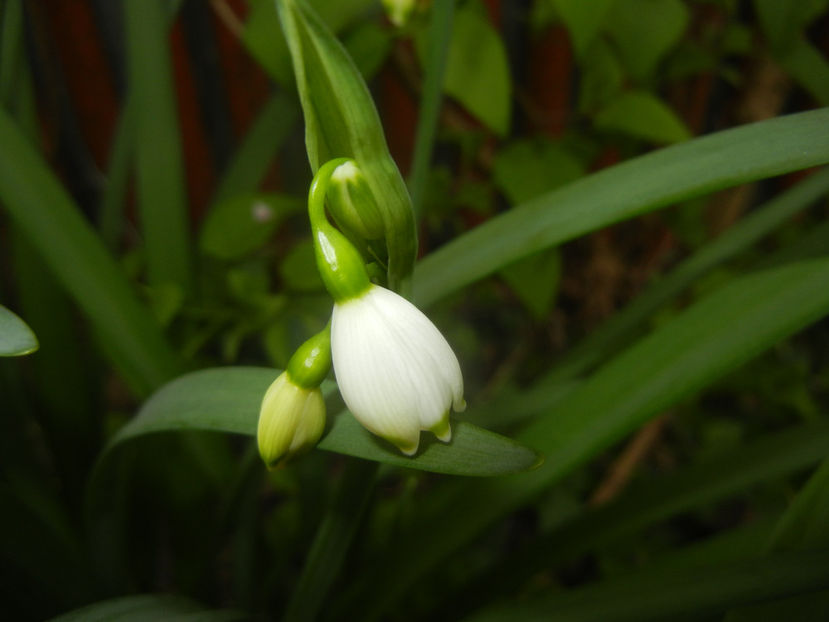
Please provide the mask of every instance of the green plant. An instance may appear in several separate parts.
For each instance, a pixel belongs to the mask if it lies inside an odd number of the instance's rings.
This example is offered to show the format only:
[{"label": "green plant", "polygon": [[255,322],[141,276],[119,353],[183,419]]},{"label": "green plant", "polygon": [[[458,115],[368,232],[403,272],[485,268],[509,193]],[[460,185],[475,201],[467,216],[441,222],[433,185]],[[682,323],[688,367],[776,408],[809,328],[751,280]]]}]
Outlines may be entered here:
[{"label": "green plant", "polygon": [[[379,3],[368,0],[126,1],[117,5],[123,17],[128,88],[92,200],[79,191],[78,161],[49,158],[45,61],[35,42],[54,13],[4,0],[0,25],[0,346],[2,561],[4,608],[13,619],[112,620],[167,619],[538,620],[757,619],[758,614],[816,620],[827,610],[829,401],[827,212],[829,116],[821,35],[829,25],[826,2],[636,0],[503,2],[418,2],[387,20]],[[431,348],[460,361],[468,411],[439,421],[418,411],[419,445],[379,427],[374,410],[357,417],[392,443],[374,437],[344,408],[328,358],[331,304],[361,300],[381,285],[407,318],[421,318],[401,296],[425,310],[452,345]],[[213,99],[202,99],[198,119],[181,113],[182,56],[168,44],[171,26],[206,46],[205,16],[221,22],[275,85],[239,142],[211,187],[194,189],[188,128],[200,128],[219,145],[222,132]],[[451,373],[411,373],[435,395],[462,405],[454,366]],[[319,245],[320,230],[344,249],[358,276],[342,282]],[[263,397],[276,378],[276,395],[290,382],[299,398],[262,407],[279,420],[254,440]],[[338,192],[325,195],[330,176],[344,163],[351,167]],[[401,122],[400,92],[408,90],[419,106]],[[400,150],[401,130],[413,144]]]}]

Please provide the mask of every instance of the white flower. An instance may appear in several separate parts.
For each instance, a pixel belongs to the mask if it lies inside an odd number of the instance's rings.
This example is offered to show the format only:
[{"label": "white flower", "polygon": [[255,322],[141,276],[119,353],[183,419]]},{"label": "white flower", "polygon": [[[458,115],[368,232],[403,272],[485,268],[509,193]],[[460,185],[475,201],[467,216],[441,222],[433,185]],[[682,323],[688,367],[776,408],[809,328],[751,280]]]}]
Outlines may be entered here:
[{"label": "white flower", "polygon": [[390,290],[371,284],[366,291],[358,296],[335,304],[331,327],[331,347],[334,369],[340,391],[348,408],[363,426],[396,445],[405,454],[412,455],[418,450],[420,430],[430,430],[443,442],[451,440],[449,410],[462,411],[465,407],[462,376],[458,360],[446,340],[426,316],[408,301]]}]

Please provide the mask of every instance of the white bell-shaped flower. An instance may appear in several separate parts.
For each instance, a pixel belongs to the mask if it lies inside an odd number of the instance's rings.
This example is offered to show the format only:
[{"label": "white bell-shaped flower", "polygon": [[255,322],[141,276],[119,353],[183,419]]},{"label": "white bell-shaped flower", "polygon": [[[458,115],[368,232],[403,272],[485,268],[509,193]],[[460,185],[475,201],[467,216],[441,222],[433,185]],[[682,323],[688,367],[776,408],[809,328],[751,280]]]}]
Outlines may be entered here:
[{"label": "white bell-shaped flower", "polygon": [[396,293],[376,285],[371,285],[361,294],[335,304],[331,326],[331,349],[335,374],[340,391],[348,408],[363,426],[394,444],[405,454],[412,455],[418,450],[420,430],[430,430],[443,442],[451,440],[449,413],[452,406],[456,412],[465,409],[462,374],[457,358],[448,343],[431,321],[414,305]]}]

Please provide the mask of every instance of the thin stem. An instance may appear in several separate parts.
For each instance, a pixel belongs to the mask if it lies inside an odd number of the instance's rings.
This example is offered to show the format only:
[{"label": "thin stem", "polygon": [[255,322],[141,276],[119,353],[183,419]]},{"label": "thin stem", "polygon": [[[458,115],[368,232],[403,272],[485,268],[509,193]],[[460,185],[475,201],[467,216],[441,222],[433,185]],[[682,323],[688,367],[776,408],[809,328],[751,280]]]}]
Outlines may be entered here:
[{"label": "thin stem", "polygon": [[442,87],[448,53],[454,9],[454,0],[445,0],[433,4],[432,22],[430,26],[428,53],[413,157],[413,161],[409,184],[415,218],[418,218],[422,210],[423,197],[435,138],[441,101]]},{"label": "thin stem", "polygon": [[369,288],[370,283],[363,258],[346,237],[331,225],[326,216],[325,209],[325,198],[333,172],[341,165],[351,160],[347,158],[338,158],[328,162],[320,168],[312,181],[309,193],[308,206],[317,265],[321,277],[326,288],[337,304],[360,296]]}]

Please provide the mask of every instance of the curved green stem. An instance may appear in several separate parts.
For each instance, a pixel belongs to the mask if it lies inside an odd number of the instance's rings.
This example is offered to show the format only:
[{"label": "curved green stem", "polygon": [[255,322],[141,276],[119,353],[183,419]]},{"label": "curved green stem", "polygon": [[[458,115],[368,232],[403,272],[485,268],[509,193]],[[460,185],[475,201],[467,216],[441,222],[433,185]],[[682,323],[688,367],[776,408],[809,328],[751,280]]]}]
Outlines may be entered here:
[{"label": "curved green stem", "polygon": [[349,161],[349,158],[338,158],[328,162],[320,167],[311,184],[308,201],[309,216],[312,229],[317,266],[326,288],[338,304],[360,296],[368,289],[370,283],[362,256],[342,234],[329,223],[325,211],[325,199],[332,174],[337,167]]}]

